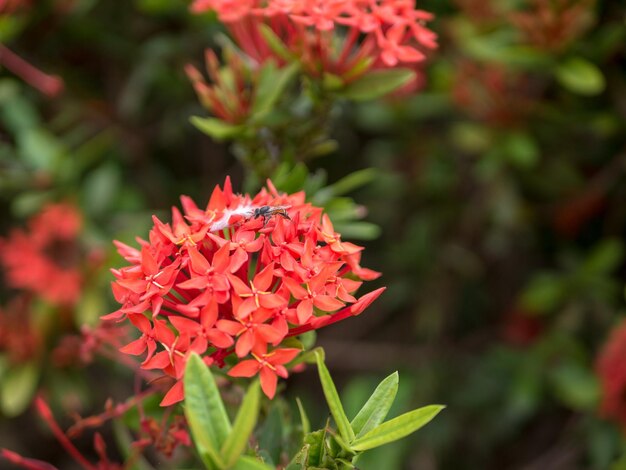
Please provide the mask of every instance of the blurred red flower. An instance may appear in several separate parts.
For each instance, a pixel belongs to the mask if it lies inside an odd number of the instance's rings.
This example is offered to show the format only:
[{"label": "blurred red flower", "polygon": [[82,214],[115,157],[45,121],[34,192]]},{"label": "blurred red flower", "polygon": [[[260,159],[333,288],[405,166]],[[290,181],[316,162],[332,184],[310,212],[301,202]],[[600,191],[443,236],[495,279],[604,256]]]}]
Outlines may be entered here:
[{"label": "blurred red flower", "polygon": [[[413,0],[300,0],[296,1],[276,0],[263,1],[257,0],[236,1],[230,0],[195,0],[191,7],[193,12],[198,13],[214,10],[222,22],[226,24],[237,43],[247,55],[258,63],[262,63],[271,57],[282,63],[285,59],[285,53],[277,53],[275,44],[270,44],[260,25],[271,29],[272,33],[283,42],[289,52],[301,62],[308,73],[317,76],[327,72],[351,81],[375,67],[390,67],[419,62],[425,59],[427,51],[437,48],[436,34],[426,27],[425,23],[433,19],[433,15],[425,11],[415,9]],[[339,29],[346,30],[344,34],[336,34]]]},{"label": "blurred red flower", "polygon": [[165,406],[183,399],[182,381],[186,360],[191,352],[200,353],[207,364],[232,365],[229,375],[249,377],[260,373],[263,391],[272,398],[276,388],[276,376],[287,377],[285,365],[297,355],[298,349],[279,347],[285,338],[306,332],[361,313],[385,289],[379,289],[358,299],[353,296],[364,280],[374,279],[380,274],[359,265],[362,247],[343,241],[322,209],[305,202],[305,194],[301,192],[291,195],[280,193],[270,184],[253,198],[233,192],[228,178],[223,190],[217,185],[205,210],[201,210],[189,197],[181,197],[184,216],[174,207],[172,226],[154,217],[155,224],[147,241],[140,240],[141,251],[117,242],[118,251],[131,265],[114,270],[113,293],[122,307],[104,319],[122,320],[128,318],[141,333],[141,337],[120,350],[133,355],[146,355],[141,368],[161,370],[177,381],[161,402]]},{"label": "blurred red flower", "polygon": [[617,421],[626,429],[626,370],[624,359],[626,356],[626,321],[622,321],[618,326],[614,328],[609,338],[600,351],[596,364],[596,371],[601,383],[602,397],[600,408],[600,413],[605,417]]},{"label": "blurred red flower", "polygon": [[6,281],[10,287],[29,291],[41,297],[52,304],[70,306],[76,304],[81,293],[82,277],[80,270],[80,250],[78,239],[82,224],[82,218],[75,206],[65,203],[47,205],[28,222],[27,230],[16,229],[5,239],[0,242],[0,262],[4,268]]}]

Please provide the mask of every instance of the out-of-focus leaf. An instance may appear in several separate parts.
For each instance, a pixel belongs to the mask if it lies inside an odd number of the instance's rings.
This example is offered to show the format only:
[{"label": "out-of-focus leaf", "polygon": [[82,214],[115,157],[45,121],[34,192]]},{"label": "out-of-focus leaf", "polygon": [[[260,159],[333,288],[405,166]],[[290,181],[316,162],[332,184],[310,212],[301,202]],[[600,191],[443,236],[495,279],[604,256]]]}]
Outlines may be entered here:
[{"label": "out-of-focus leaf", "polygon": [[299,69],[299,64],[294,62],[282,68],[277,68],[272,62],[268,62],[262,68],[260,74],[251,111],[251,122],[258,123],[271,111],[280,97],[285,91]]},{"label": "out-of-focus leaf", "polygon": [[328,370],[325,365],[321,354],[317,352],[316,356],[319,375],[322,386],[329,408],[337,426],[340,434],[348,443],[352,442],[355,436],[344,410],[336,388]]},{"label": "out-of-focus leaf", "polygon": [[106,164],[96,169],[86,177],[84,187],[84,199],[85,197],[84,207],[87,213],[97,216],[103,214],[111,205],[117,196],[120,182],[120,173],[118,168],[112,164]]},{"label": "out-of-focus leaf", "polygon": [[583,271],[587,274],[594,275],[608,274],[617,269],[624,259],[624,246],[621,241],[613,239],[606,239],[596,246],[585,260],[582,266]]},{"label": "out-of-focus leaf", "polygon": [[351,447],[356,451],[363,451],[377,447],[403,438],[416,431],[430,422],[446,406],[438,405],[430,405],[412,411],[390,420],[380,425],[368,433],[357,439],[352,442]]},{"label": "out-of-focus leaf", "polygon": [[596,65],[589,61],[580,57],[575,57],[567,60],[557,66],[555,70],[555,75],[560,84],[571,92],[582,95],[589,96],[596,95],[604,91],[606,85],[604,76],[602,72]]},{"label": "out-of-focus leaf", "polygon": [[84,325],[91,326],[96,326],[100,321],[101,316],[106,313],[101,290],[96,287],[100,286],[89,286],[91,287],[84,290],[77,308],[75,317],[76,325],[79,329]]},{"label": "out-of-focus leaf", "polygon": [[260,389],[258,381],[254,381],[249,387],[239,408],[231,431],[223,445],[221,455],[227,468],[233,465],[239,458],[247,446],[250,436],[256,424],[258,418],[260,399]]},{"label": "out-of-focus leaf", "polygon": [[378,238],[382,231],[381,227],[373,223],[358,221],[346,223],[339,223],[335,224],[335,228],[345,239],[364,240],[374,240]]},{"label": "out-of-focus leaf", "polygon": [[415,76],[415,72],[409,69],[398,68],[396,69],[387,69],[370,71],[360,78],[346,86],[339,94],[348,99],[356,101],[364,101],[379,98],[400,88],[410,82]]},{"label": "out-of-focus leaf", "polygon": [[535,313],[547,313],[555,309],[562,300],[566,290],[566,286],[561,278],[553,274],[546,273],[536,275],[531,281],[530,284],[525,290],[522,295],[521,300],[522,305],[527,311]]},{"label": "out-of-focus leaf", "polygon": [[366,434],[383,422],[393,403],[398,390],[399,378],[397,371],[384,379],[377,387],[364,405],[352,421],[351,426],[357,438]]},{"label": "out-of-focus leaf", "polygon": [[567,362],[556,367],[550,374],[551,381],[556,395],[565,405],[577,410],[590,410],[596,409],[600,395],[600,388],[596,377],[586,368],[573,362]]},{"label": "out-of-focus leaf", "polygon": [[52,199],[52,193],[48,192],[24,192],[20,194],[13,200],[11,208],[13,213],[14,214],[19,217],[24,217],[32,214],[36,212],[48,201]]},{"label": "out-of-focus leaf", "polygon": [[20,84],[16,81],[12,79],[4,79],[0,81],[0,117],[9,129],[17,135],[39,125],[40,120],[34,106],[22,96]]},{"label": "out-of-focus leaf", "polygon": [[49,132],[41,128],[34,128],[18,134],[18,146],[22,154],[28,163],[35,169],[52,172],[57,164],[58,159],[65,151],[60,142]]},{"label": "out-of-focus leaf", "polygon": [[195,116],[193,116],[190,120],[193,125],[202,132],[206,134],[217,141],[229,140],[243,135],[245,128],[244,126],[230,124],[216,118],[206,118]]},{"label": "out-of-focus leaf", "polygon": [[241,456],[232,468],[234,470],[274,470],[275,467],[272,467],[251,456]]},{"label": "out-of-focus leaf", "polygon": [[36,390],[39,377],[39,371],[38,364],[34,362],[23,363],[25,364],[14,365],[9,368],[4,375],[0,384],[0,408],[3,414],[9,417],[13,417],[22,413],[30,404]]},{"label": "out-of-focus leaf", "polygon": [[514,164],[517,168],[525,169],[532,168],[539,160],[540,153],[536,143],[530,135],[525,133],[513,133],[508,135],[503,144],[502,150],[506,155],[507,160]]},{"label": "out-of-focus leaf", "polygon": [[285,421],[285,415],[283,411],[283,402],[274,400],[268,413],[262,425],[258,427],[255,433],[258,443],[259,452],[264,458],[267,464],[272,463],[280,462],[281,455],[285,450],[284,428],[289,426],[289,423]]},{"label": "out-of-focus leaf", "polygon": [[275,53],[282,59],[289,62],[294,58],[292,53],[278,36],[274,32],[268,25],[264,24],[259,24],[259,30],[264,39],[266,40],[271,50]]}]

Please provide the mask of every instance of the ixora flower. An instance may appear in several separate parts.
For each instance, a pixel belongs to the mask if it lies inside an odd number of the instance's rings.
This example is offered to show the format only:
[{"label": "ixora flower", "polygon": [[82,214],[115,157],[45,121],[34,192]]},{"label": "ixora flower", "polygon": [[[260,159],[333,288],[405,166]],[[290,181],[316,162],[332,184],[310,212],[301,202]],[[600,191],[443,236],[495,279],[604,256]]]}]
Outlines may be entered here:
[{"label": "ixora flower", "polygon": [[[437,48],[436,35],[424,25],[433,18],[432,14],[415,8],[413,0],[236,0],[195,0],[191,7],[193,12],[200,13],[213,10],[228,28],[239,46],[253,60],[262,63],[271,57],[281,61],[289,54],[299,58],[307,72],[316,75],[327,72],[351,81],[375,67],[394,67],[423,61],[428,51]],[[282,41],[283,45],[277,48],[275,39]]]},{"label": "ixora flower", "polygon": [[67,203],[48,204],[29,221],[27,230],[16,229],[5,239],[0,241],[0,264],[5,268],[5,278],[8,285],[13,288],[29,291],[56,305],[69,306],[75,305],[81,293],[82,277],[79,267],[80,249],[78,238],[82,224],[82,217],[75,207]]},{"label": "ixora flower", "polygon": [[176,208],[172,208],[172,223],[164,223],[156,217],[148,240],[139,240],[140,250],[116,241],[119,252],[131,265],[113,270],[116,280],[112,285],[114,295],[122,307],[104,319],[121,321],[126,318],[141,332],[140,337],[120,350],[125,353],[144,356],[141,368],[160,370],[177,381],[160,402],[165,406],[183,400],[183,376],[186,362],[192,351],[200,354],[206,364],[229,368],[228,375],[235,377],[260,376],[263,391],[270,399],[274,396],[278,377],[288,377],[286,364],[293,360],[302,350],[284,345],[286,339],[359,314],[383,292],[383,287],[357,299],[354,294],[363,281],[377,278],[379,273],[359,266],[362,247],[343,241],[322,209],[307,203],[303,192],[290,195],[279,193],[271,183],[254,197],[234,193],[228,178],[223,189],[216,187],[205,209],[200,209],[189,197],[181,196],[183,214]]},{"label": "ixora flower", "polygon": [[612,332],[608,340],[601,350],[596,363],[596,372],[600,380],[602,393],[602,398],[600,406],[600,413],[605,417],[613,420],[621,424],[626,430],[626,369],[624,366],[624,358],[626,355],[626,321],[622,321]]}]

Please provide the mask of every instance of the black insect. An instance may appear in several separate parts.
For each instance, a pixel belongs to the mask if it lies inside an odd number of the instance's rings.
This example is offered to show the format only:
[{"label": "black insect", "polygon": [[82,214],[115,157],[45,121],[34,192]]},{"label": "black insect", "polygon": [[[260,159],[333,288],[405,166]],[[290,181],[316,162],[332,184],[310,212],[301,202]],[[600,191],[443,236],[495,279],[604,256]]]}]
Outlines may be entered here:
[{"label": "black insect", "polygon": [[255,209],[252,216],[255,220],[256,218],[263,217],[264,222],[263,227],[265,227],[272,216],[280,216],[288,220],[291,220],[286,210],[292,206],[272,206],[266,205]]}]

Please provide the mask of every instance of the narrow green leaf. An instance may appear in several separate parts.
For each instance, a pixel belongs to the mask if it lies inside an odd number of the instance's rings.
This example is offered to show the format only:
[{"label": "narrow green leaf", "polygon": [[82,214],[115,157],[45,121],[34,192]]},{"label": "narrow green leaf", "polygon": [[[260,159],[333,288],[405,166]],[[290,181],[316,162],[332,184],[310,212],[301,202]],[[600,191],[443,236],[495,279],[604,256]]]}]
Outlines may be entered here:
[{"label": "narrow green leaf", "polygon": [[355,171],[342,178],[326,188],[330,190],[333,196],[340,196],[349,193],[370,183],[376,179],[380,174],[379,170],[372,168],[366,168],[361,170]]},{"label": "narrow green leaf", "polygon": [[241,456],[236,462],[232,469],[233,470],[274,470],[274,468],[255,458],[250,456]]},{"label": "narrow green leaf", "polygon": [[218,451],[223,445],[231,431],[231,425],[217,386],[210,370],[195,352],[189,359],[186,366],[184,379],[185,401],[185,413],[193,437],[198,447],[201,455],[207,454],[219,468],[225,468]]},{"label": "narrow green leaf", "polygon": [[301,421],[302,430],[304,435],[306,435],[310,433],[310,423],[301,401],[299,398],[296,398],[297,405],[299,410]]},{"label": "narrow green leaf", "polygon": [[14,366],[8,368],[3,376],[0,385],[0,407],[3,414],[9,417],[13,417],[22,413],[28,406],[31,402],[37,387],[39,376],[38,364],[30,362]]},{"label": "narrow green leaf", "polygon": [[390,420],[380,425],[361,437],[352,442],[352,449],[356,451],[363,451],[375,448],[400,439],[409,435],[422,427],[432,420],[446,406],[438,405],[430,405],[412,411]]},{"label": "narrow green leaf", "polygon": [[325,365],[321,353],[316,353],[318,370],[324,393],[332,415],[337,425],[340,434],[343,439],[349,443],[353,441],[355,437],[354,433],[351,427],[342,405],[337,391],[329,372]]},{"label": "narrow green leaf", "polygon": [[232,430],[229,435],[222,448],[221,453],[223,460],[228,468],[236,462],[246,448],[250,436],[256,424],[258,417],[260,401],[260,389],[258,381],[254,381],[250,386],[239,408]]},{"label": "narrow green leaf", "polygon": [[284,43],[274,32],[268,25],[264,24],[260,24],[258,28],[261,34],[269,46],[271,50],[275,53],[282,59],[289,62],[294,59],[293,55]]},{"label": "narrow green leaf", "polygon": [[357,437],[364,435],[382,423],[390,409],[395,399],[398,388],[399,380],[398,372],[396,371],[381,382],[361,409],[351,423],[352,428]]},{"label": "narrow green leaf", "polygon": [[356,101],[362,101],[375,99],[383,96],[409,83],[415,76],[415,72],[409,69],[399,68],[397,69],[386,69],[370,71],[362,77],[346,86],[340,94],[344,97]]},{"label": "narrow green leaf", "polygon": [[296,74],[299,68],[299,64],[295,62],[290,64],[285,67],[279,69],[271,62],[267,62],[261,70],[253,104],[251,112],[251,118],[253,122],[258,122],[271,111],[280,97]]},{"label": "narrow green leaf", "polygon": [[190,117],[190,122],[198,129],[212,138],[217,141],[221,141],[235,138],[243,134],[245,129],[244,126],[231,124],[216,118],[205,118],[197,116]]}]

